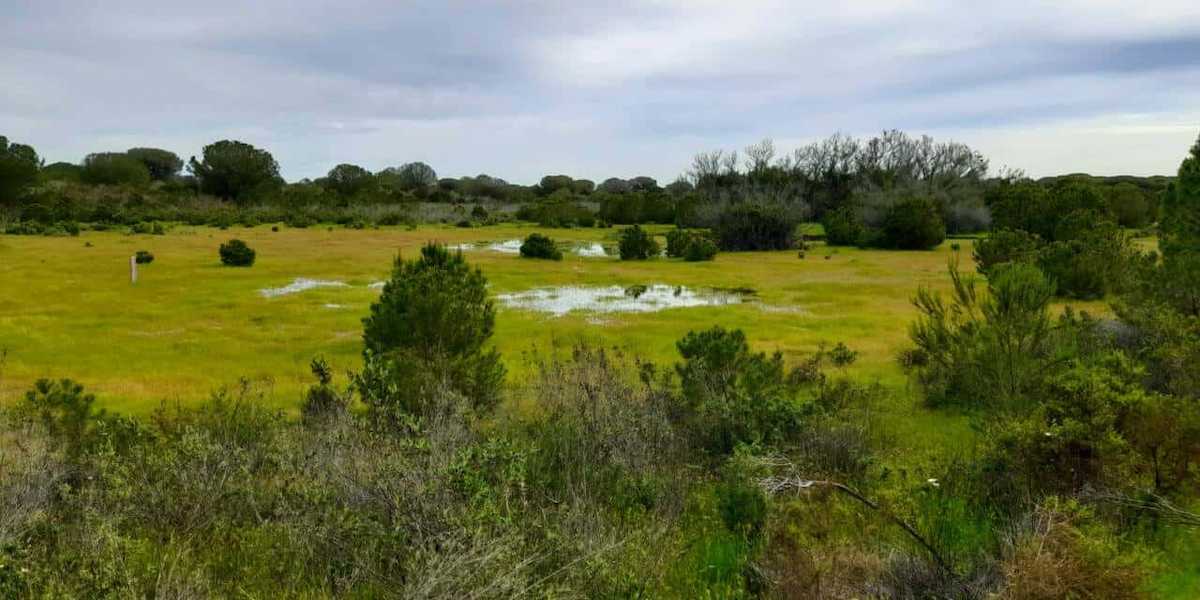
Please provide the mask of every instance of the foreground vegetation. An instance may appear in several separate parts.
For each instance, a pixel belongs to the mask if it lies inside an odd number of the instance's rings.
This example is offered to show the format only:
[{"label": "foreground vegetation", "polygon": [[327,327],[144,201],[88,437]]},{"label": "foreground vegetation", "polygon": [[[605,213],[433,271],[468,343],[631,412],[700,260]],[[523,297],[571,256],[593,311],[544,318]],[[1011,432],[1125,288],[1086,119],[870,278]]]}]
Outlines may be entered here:
[{"label": "foreground vegetation", "polygon": [[[768,143],[751,147],[744,172],[723,153],[698,156],[689,190],[670,204],[674,226],[576,229],[573,238],[604,243],[619,257],[585,257],[525,225],[474,227],[487,211],[443,229],[312,228],[307,221],[225,229],[137,221],[128,232],[82,230],[71,221],[30,219],[43,204],[21,193],[15,234],[52,226],[65,235],[2,237],[3,276],[24,285],[1,291],[0,333],[14,351],[0,361],[6,400],[0,416],[0,597],[388,597],[1189,598],[1200,592],[1200,379],[1200,142],[1153,205],[1158,244],[1134,243],[1122,204],[1090,180],[984,182],[985,160],[963,147],[886,135],[863,143],[838,136],[777,162]],[[614,283],[635,299],[652,283],[719,288],[756,301],[643,315],[544,316],[495,304],[505,293],[553,283]],[[222,141],[191,162],[198,187],[245,213],[251,199],[280,190],[269,153]],[[89,157],[79,177],[88,186],[170,180],[183,161],[141,149]],[[595,218],[583,204],[541,198],[519,208],[543,228]],[[318,186],[354,198],[380,177],[342,165]],[[943,243],[952,215],[986,214],[987,237]],[[524,254],[451,250],[444,243],[512,239]],[[4,143],[4,175],[28,176],[30,151]],[[608,191],[644,201],[663,191],[637,177]],[[591,193],[571,178],[552,177],[538,185],[547,196]],[[431,169],[411,166],[389,174],[420,189],[435,185]],[[802,216],[820,218],[833,247],[799,237]],[[130,287],[124,271],[131,255],[143,265],[141,281]],[[949,157],[945,171],[915,168],[933,155]],[[282,372],[292,387],[270,384]]]}]

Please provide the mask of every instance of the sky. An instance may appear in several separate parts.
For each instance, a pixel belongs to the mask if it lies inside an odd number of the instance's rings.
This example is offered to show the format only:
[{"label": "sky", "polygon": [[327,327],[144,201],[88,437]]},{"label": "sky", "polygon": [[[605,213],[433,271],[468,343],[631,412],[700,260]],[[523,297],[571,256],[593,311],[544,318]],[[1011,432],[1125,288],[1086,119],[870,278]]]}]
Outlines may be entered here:
[{"label": "sky", "polygon": [[650,175],[666,183],[687,170],[694,153],[738,149],[770,136],[782,152],[837,132],[866,137],[890,128],[968,144],[986,154],[994,168],[1021,169],[1033,177],[1071,172],[1148,175],[1173,173],[1200,131],[1200,0],[941,1],[661,0],[558,1],[224,0],[177,2],[158,0],[1,0],[0,5],[0,135],[34,146],[47,161],[79,162],[87,153],[141,146],[165,147],[187,159],[215,140],[238,139],[272,151],[288,180],[319,176],[344,161],[375,170],[420,159],[443,176],[488,174],[527,184],[553,172],[594,179]]}]

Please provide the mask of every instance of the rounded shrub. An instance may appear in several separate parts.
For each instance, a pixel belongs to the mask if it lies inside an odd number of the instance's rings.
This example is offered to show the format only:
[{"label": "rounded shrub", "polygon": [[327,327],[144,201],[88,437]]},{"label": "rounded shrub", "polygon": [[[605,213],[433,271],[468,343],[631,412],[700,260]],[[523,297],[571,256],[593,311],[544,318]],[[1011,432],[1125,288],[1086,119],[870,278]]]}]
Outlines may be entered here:
[{"label": "rounded shrub", "polygon": [[520,255],[525,258],[533,258],[555,260],[561,260],[563,256],[552,239],[539,233],[531,233],[524,241],[520,249]]},{"label": "rounded shrub", "polygon": [[852,207],[846,206],[827,213],[822,221],[823,228],[825,232],[827,245],[836,246],[846,246],[857,245],[863,238],[865,229],[857,210]]},{"label": "rounded shrub", "polygon": [[718,251],[717,245],[707,237],[695,234],[685,248],[683,257],[685,261],[693,262],[713,260]]},{"label": "rounded shrub", "polygon": [[154,262],[154,255],[148,251],[142,250],[138,250],[135,255],[135,262],[138,264],[148,264]]},{"label": "rounded shrub", "polygon": [[656,240],[647,232],[637,225],[621,230],[619,241],[619,252],[621,260],[645,260],[660,253],[660,247]]},{"label": "rounded shrub", "polygon": [[719,248],[728,251],[751,251],[788,249],[792,247],[798,219],[783,207],[763,204],[739,203],[724,209],[719,216],[714,230]]},{"label": "rounded shrub", "polygon": [[252,266],[256,258],[256,252],[240,239],[232,239],[220,246],[219,251],[222,264],[229,266],[243,266],[247,267]]},{"label": "rounded shrub", "polygon": [[987,237],[976,241],[974,245],[973,255],[977,265],[977,271],[985,275],[998,265],[1009,263],[1032,263],[1036,261],[1042,243],[1039,236],[1022,230],[1001,229],[990,233]]},{"label": "rounded shrub", "polygon": [[944,241],[946,233],[940,209],[933,200],[922,197],[913,197],[896,203],[886,212],[877,244],[884,247],[897,249],[922,250],[932,249]]}]

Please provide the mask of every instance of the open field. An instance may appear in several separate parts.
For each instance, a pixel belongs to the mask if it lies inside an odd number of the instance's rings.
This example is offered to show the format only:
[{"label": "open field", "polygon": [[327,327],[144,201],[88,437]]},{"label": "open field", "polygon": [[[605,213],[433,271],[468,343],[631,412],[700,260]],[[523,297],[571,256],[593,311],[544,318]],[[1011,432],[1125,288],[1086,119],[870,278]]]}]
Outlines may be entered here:
[{"label": "open field", "polygon": [[[429,239],[449,244],[520,239],[537,227],[516,225],[468,229],[436,227],[353,230],[320,228],[271,230],[270,226],[226,230],[177,226],[164,236],[93,232],[66,238],[6,236],[0,239],[0,344],[9,351],[0,388],[0,402],[11,402],[38,377],[72,377],[97,393],[103,405],[130,414],[146,414],[165,401],[195,402],[243,377],[267,383],[272,404],[295,411],[304,388],[311,383],[308,362],[323,354],[339,372],[359,366],[361,320],[379,291],[368,286],[386,277],[397,252],[410,257]],[[586,338],[662,364],[676,360],[674,342],[690,330],[718,324],[743,329],[757,349],[782,351],[793,362],[822,344],[843,341],[862,354],[853,371],[896,390],[895,424],[901,437],[909,425],[922,432],[920,443],[938,445],[938,436],[964,434],[963,427],[946,427],[951,418],[915,407],[894,359],[915,313],[909,300],[920,284],[946,290],[951,241],[928,253],[815,248],[801,261],[794,252],[725,253],[712,262],[688,263],[670,259],[623,263],[615,257],[582,257],[568,251],[563,262],[535,261],[483,248],[468,251],[469,260],[483,269],[497,294],[562,285],[595,286],[657,284],[697,288],[750,288],[756,292],[742,304],[672,309],[649,313],[570,313],[561,317],[500,306],[495,341],[509,366],[511,387],[517,393],[529,368],[528,354]],[[258,251],[258,262],[249,269],[221,267],[215,250],[223,240],[241,237]],[[616,229],[546,230],[561,242],[601,242],[612,247]],[[322,287],[266,299],[259,290],[286,286],[297,278],[345,282],[346,287]],[[140,249],[150,250],[157,260],[141,268],[137,286],[128,282],[128,257]],[[960,240],[961,269],[971,269],[970,240]],[[509,407],[522,404],[518,392]]]}]

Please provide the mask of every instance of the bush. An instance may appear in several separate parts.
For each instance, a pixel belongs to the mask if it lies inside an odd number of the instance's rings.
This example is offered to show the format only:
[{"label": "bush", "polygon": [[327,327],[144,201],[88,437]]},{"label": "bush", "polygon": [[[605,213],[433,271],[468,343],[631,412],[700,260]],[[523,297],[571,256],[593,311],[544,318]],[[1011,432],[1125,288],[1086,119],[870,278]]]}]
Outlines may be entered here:
[{"label": "bush", "polygon": [[151,178],[151,173],[141,161],[122,153],[98,153],[89,155],[85,158],[81,173],[81,178],[85,183],[116,185],[122,184],[141,185],[148,183]]},{"label": "bush", "polygon": [[677,228],[666,233],[666,252],[667,256],[675,258],[682,257],[687,246],[691,241],[692,237],[692,233],[685,229]]},{"label": "bush", "polygon": [[481,222],[485,221],[489,218],[489,214],[487,210],[481,205],[475,205],[470,213],[472,219]]},{"label": "bush", "polygon": [[991,232],[986,238],[977,240],[974,246],[973,255],[977,265],[977,272],[985,275],[998,265],[1010,263],[1034,263],[1037,259],[1038,251],[1042,244],[1039,236],[1020,230],[1011,230],[1003,229]]},{"label": "bush", "polygon": [[746,203],[739,203],[727,207],[719,214],[714,232],[717,239],[717,244],[722,250],[733,251],[782,250],[792,248],[795,230],[800,221],[785,208],[780,206]]},{"label": "bush", "polygon": [[914,197],[896,203],[886,212],[881,230],[876,245],[888,248],[912,250],[925,250],[934,248],[945,240],[945,229],[940,210],[934,201],[921,197]]},{"label": "bush", "polygon": [[306,394],[302,412],[306,419],[318,419],[345,414],[348,409],[349,399],[338,393],[332,385],[332,370],[326,361],[319,357],[313,359],[310,365],[311,372],[317,380],[317,384],[310,387]]},{"label": "bush", "polygon": [[860,216],[854,207],[846,206],[827,213],[822,221],[826,237],[826,244],[832,246],[845,246],[858,245],[863,239],[866,232]]},{"label": "bush", "polygon": [[695,236],[686,247],[683,256],[684,260],[691,262],[704,261],[712,260],[718,252],[718,248],[716,244],[706,237],[702,236]]},{"label": "bush", "polygon": [[470,269],[461,252],[451,253],[441,246],[431,243],[422,249],[420,258],[409,262],[397,257],[393,272],[378,301],[371,305],[370,314],[364,321],[364,340],[367,365],[355,384],[374,417],[394,423],[402,414],[423,415],[433,408],[429,403],[448,390],[463,396],[477,409],[490,409],[498,403],[505,370],[496,351],[483,348],[494,332],[495,308],[488,296],[487,280],[479,269]]},{"label": "bush", "polygon": [[138,250],[135,255],[135,262],[138,264],[148,264],[154,262],[154,255],[148,251],[142,250]]},{"label": "bush", "polygon": [[785,374],[782,354],[778,352],[769,357],[764,353],[752,353],[743,332],[716,327],[700,332],[690,332],[675,345],[684,361],[674,367],[682,385],[681,403],[700,445],[715,454],[729,454],[740,444],[771,444],[784,441],[797,432],[800,424],[796,382]]},{"label": "bush", "polygon": [[527,258],[534,258],[556,260],[561,260],[563,256],[552,239],[539,233],[532,233],[525,240],[520,249],[520,256]]},{"label": "bush", "polygon": [[622,260],[644,260],[660,254],[660,247],[656,240],[638,225],[621,230],[619,241],[619,253]]},{"label": "bush", "polygon": [[233,239],[220,246],[219,253],[222,264],[229,266],[243,266],[247,267],[252,266],[256,258],[256,252],[241,240],[237,239]]}]

